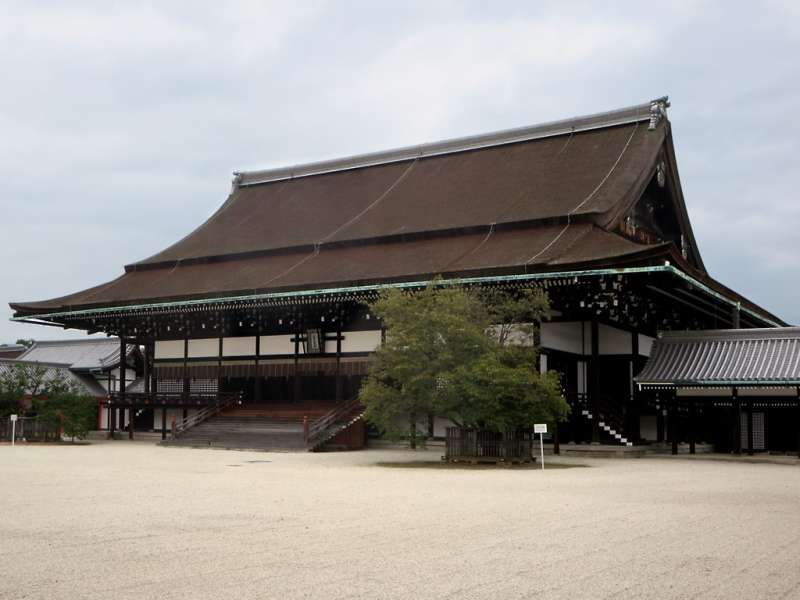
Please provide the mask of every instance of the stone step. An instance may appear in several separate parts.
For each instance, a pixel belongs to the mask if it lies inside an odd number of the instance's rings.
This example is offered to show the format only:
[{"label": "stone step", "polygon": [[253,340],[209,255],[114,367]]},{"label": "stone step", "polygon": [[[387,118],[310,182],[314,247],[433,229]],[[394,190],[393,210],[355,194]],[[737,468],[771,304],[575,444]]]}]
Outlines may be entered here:
[{"label": "stone step", "polygon": [[175,440],[170,440],[167,445],[186,447],[244,449],[284,451],[297,451],[306,450],[302,421],[283,418],[271,418],[262,416],[218,415],[194,427]]}]

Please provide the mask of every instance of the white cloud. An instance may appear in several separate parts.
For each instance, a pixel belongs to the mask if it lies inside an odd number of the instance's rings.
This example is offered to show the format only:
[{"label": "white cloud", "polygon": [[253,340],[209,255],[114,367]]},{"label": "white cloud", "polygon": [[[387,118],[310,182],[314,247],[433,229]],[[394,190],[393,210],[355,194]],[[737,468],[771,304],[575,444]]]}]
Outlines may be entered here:
[{"label": "white cloud", "polygon": [[[0,20],[0,70],[4,78],[0,99],[0,231],[6,251],[0,268],[1,302],[58,296],[118,276],[123,264],[148,256],[177,240],[205,219],[226,197],[232,170],[294,163],[539,122],[623,106],[669,92],[682,181],[702,252],[714,276],[791,320],[799,321],[800,267],[795,260],[797,144],[800,123],[795,114],[800,91],[795,75],[799,41],[795,3],[772,3],[767,9],[732,6],[729,2],[617,3],[615,12],[594,3],[372,2],[4,3]],[[0,339],[59,335],[59,331],[0,322]]]}]

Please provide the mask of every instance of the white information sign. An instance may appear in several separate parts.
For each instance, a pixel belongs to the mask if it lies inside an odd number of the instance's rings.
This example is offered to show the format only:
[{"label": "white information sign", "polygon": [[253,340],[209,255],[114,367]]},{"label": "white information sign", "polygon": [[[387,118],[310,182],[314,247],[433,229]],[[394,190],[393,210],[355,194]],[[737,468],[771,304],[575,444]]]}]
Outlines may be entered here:
[{"label": "white information sign", "polygon": [[543,434],[547,432],[547,424],[534,424],[534,434],[538,433],[540,438],[540,452],[541,468],[543,471],[544,467],[543,441]]},{"label": "white information sign", "polygon": [[18,415],[16,414],[11,414],[10,416],[10,420],[12,424],[12,432],[11,443],[13,447],[15,444],[15,435],[16,423],[18,419]]}]

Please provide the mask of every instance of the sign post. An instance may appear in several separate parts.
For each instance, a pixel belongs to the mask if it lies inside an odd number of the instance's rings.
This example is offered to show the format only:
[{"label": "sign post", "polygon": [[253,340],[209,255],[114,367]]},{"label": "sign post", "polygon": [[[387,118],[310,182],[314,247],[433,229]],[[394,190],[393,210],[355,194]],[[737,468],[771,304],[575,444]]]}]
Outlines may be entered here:
[{"label": "sign post", "polygon": [[10,416],[10,420],[12,425],[12,429],[11,444],[13,447],[15,444],[15,435],[16,423],[18,419],[18,415],[16,414],[11,414]]},{"label": "sign post", "polygon": [[544,467],[543,441],[543,434],[547,432],[547,424],[534,424],[534,434],[539,433],[540,443],[540,452],[541,468],[543,471]]}]

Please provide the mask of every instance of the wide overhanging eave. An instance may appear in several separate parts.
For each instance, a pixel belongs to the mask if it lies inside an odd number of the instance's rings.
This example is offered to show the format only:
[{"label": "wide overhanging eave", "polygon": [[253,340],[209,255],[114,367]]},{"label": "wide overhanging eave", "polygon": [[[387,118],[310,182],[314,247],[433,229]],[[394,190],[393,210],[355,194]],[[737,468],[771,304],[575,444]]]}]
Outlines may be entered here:
[{"label": "wide overhanging eave", "polygon": [[[427,287],[433,279],[411,281],[378,283],[365,285],[270,292],[161,302],[45,312],[34,314],[15,313],[11,320],[25,322],[42,322],[39,324],[63,325],[65,320],[109,316],[121,316],[151,312],[167,312],[177,310],[202,310],[210,308],[227,308],[226,305],[253,304],[275,305],[317,302],[335,297],[357,300],[385,289],[411,289]],[[469,285],[535,282],[563,278],[578,278],[614,275],[629,275],[649,273],[666,273],[679,277],[697,289],[723,303],[736,308],[765,324],[776,327],[786,325],[775,318],[745,307],[670,264],[659,265],[547,272],[450,278],[437,280],[439,285]]]}]

